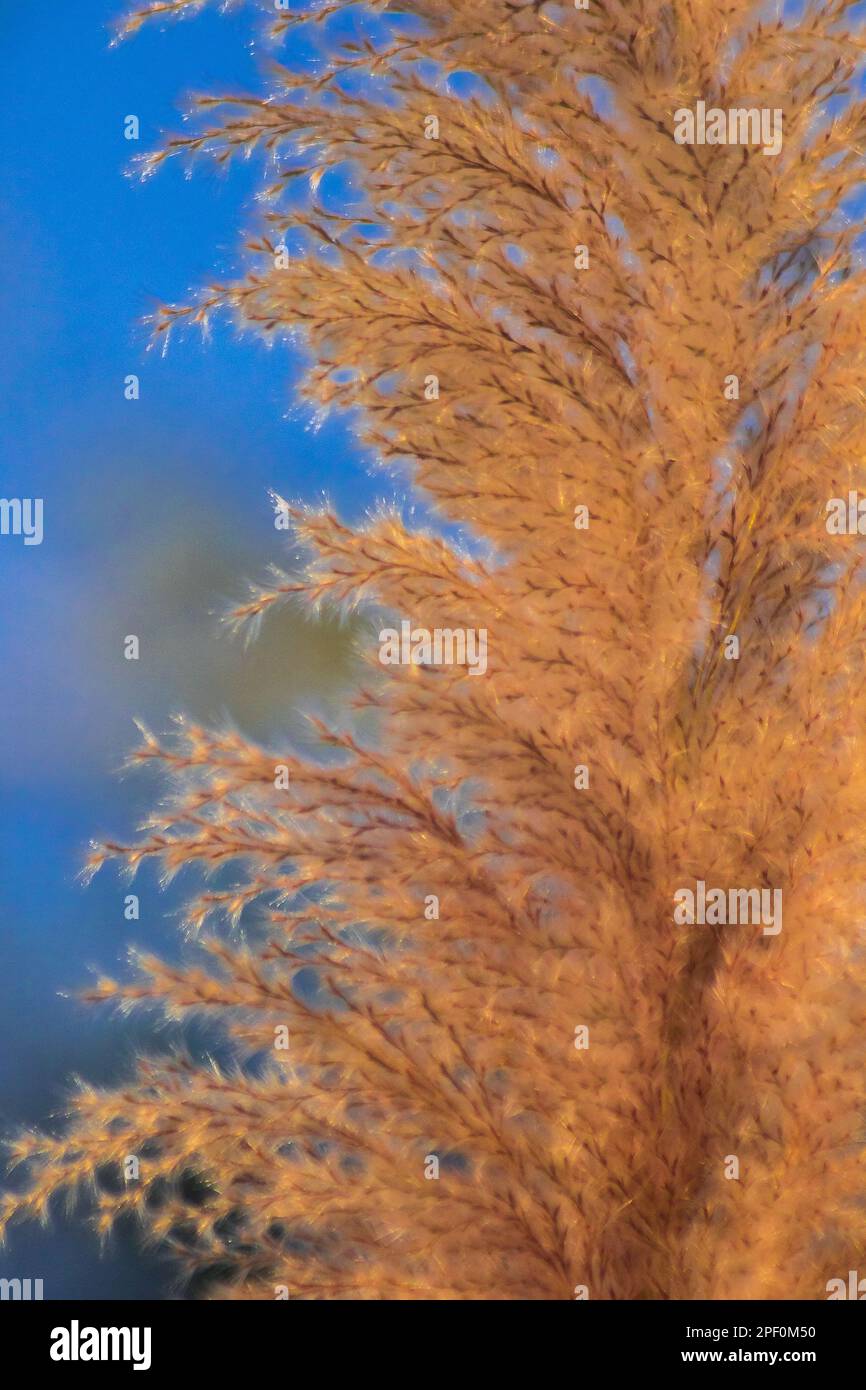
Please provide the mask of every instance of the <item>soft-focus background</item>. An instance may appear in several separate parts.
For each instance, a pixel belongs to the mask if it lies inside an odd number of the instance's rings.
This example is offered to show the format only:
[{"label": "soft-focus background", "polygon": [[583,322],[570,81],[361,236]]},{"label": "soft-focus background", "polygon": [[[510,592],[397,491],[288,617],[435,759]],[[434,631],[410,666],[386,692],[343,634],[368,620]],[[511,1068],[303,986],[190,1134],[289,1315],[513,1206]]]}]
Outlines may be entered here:
[{"label": "soft-focus background", "polygon": [[[352,680],[351,632],[284,613],[270,622],[249,651],[220,627],[218,615],[284,554],[266,489],[315,502],[324,492],[350,520],[388,489],[369,478],[348,431],[337,421],[316,430],[290,400],[300,363],[284,345],[269,349],[219,323],[207,341],[194,332],[172,340],[168,354],[148,350],[149,330],[141,321],[162,301],[182,300],[200,283],[240,271],[240,231],[256,227],[254,195],[260,171],[251,161],[222,174],[203,161],[190,178],[177,160],[145,183],[126,176],[133,157],[180,127],[184,98],[194,91],[254,89],[264,54],[251,47],[248,15],[207,13],[194,20],[145,30],[116,49],[109,46],[117,5],[98,0],[49,7],[0,0],[5,106],[0,138],[4,182],[0,230],[3,335],[0,497],[43,497],[45,538],[39,547],[0,536],[0,818],[0,1130],[52,1122],[72,1074],[100,1082],[121,1076],[137,1049],[170,1044],[172,1032],[149,1018],[122,1019],[69,998],[90,981],[92,968],[122,972],[131,943],[176,953],[175,894],[162,893],[152,874],[140,875],[141,921],[123,920],[124,882],[109,868],[86,890],[76,880],[90,838],[130,836],[159,790],[145,775],[117,773],[136,736],[134,716],[165,730],[174,711],[235,723],[271,744],[299,725],[293,709],[338,702]],[[47,1229],[16,1226],[0,1256],[0,1277],[43,1278],[46,1298],[143,1298],[171,1294],[169,1270],[155,1258],[142,1257],[127,1236],[115,1236],[101,1255],[95,1236],[60,1212]],[[123,660],[123,638],[134,632],[142,642],[139,662]],[[124,140],[124,118],[134,113],[142,124],[139,144]],[[141,400],[124,400],[124,377],[140,375]]]}]

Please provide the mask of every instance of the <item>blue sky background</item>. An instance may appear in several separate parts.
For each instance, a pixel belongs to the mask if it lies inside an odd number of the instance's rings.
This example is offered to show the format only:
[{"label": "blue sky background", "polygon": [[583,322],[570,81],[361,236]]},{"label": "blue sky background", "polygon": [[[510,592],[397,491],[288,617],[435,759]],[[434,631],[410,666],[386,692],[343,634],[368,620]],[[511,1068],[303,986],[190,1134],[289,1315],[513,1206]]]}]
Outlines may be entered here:
[{"label": "blue sky background", "polygon": [[[156,794],[152,781],[116,774],[135,737],[132,717],[143,716],[161,730],[178,709],[212,720],[227,715],[258,736],[272,739],[292,724],[292,708],[309,696],[336,702],[352,677],[346,638],[335,626],[319,632],[291,614],[276,621],[249,655],[220,631],[214,613],[282,555],[266,489],[314,501],[324,491],[350,520],[391,488],[369,477],[344,424],[332,421],[316,432],[292,404],[289,386],[300,365],[282,345],[271,349],[218,323],[208,341],[195,332],[173,338],[168,355],[148,350],[148,331],[141,321],[161,301],[183,300],[198,283],[240,272],[240,232],[256,228],[257,162],[240,162],[226,175],[203,160],[189,179],[177,160],[145,183],[124,176],[134,154],[157,146],[162,131],[176,132],[188,93],[260,87],[248,11],[150,27],[115,49],[108,45],[118,6],[105,0],[76,0],[74,6],[35,6],[0,0],[0,42],[6,61],[6,108],[0,139],[5,188],[0,223],[2,302],[0,496],[44,498],[44,542],[38,547],[0,536],[0,819],[0,1129],[51,1122],[72,1073],[102,1082],[122,1075],[137,1048],[172,1040],[152,1019],[123,1020],[60,996],[88,984],[88,967],[121,971],[130,943],[176,952],[171,898],[142,876],[140,922],[123,920],[124,884],[109,868],[86,890],[75,881],[90,837],[130,835]],[[103,1257],[82,1225],[58,1217],[47,1231],[17,1226],[0,1255],[0,1277],[44,1278],[46,1298],[140,1298],[167,1292],[167,1269],[115,1237]],[[142,639],[141,661],[123,661],[122,638],[133,631]],[[141,400],[124,400],[123,379],[133,371],[141,378]],[[140,116],[141,142],[124,140],[124,117]]]}]

